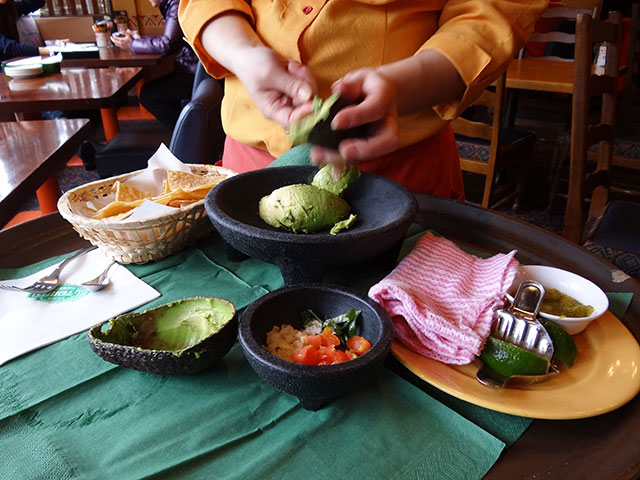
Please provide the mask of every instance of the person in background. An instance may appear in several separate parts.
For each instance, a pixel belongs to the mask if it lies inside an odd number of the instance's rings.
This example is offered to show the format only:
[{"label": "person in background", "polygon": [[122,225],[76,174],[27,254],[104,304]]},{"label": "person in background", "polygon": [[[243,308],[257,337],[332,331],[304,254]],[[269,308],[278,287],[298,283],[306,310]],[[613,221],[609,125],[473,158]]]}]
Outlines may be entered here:
[{"label": "person in background", "polygon": [[456,143],[449,122],[462,112],[503,70],[531,34],[536,20],[547,4],[547,0],[447,0],[409,1],[375,0],[307,2],[281,0],[253,2],[238,0],[181,0],[179,16],[182,28],[207,71],[216,78],[225,77],[225,95],[222,107],[223,126],[227,135],[222,165],[239,172],[264,167],[292,147],[286,131],[292,122],[309,112],[311,98],[316,94],[325,99],[334,91],[358,103],[336,114],[331,126],[335,131],[371,123],[366,138],[342,140],[338,153],[315,147],[310,151],[313,163],[346,162],[397,181],[413,191],[461,199],[464,193]]},{"label": "person in background", "polygon": [[123,33],[119,35],[115,32],[111,37],[112,41],[118,48],[131,50],[136,53],[158,54],[169,55],[177,52],[175,71],[158,78],[144,84],[140,93],[140,100],[143,106],[149,111],[167,128],[172,131],[174,128],[184,104],[190,100],[192,91],[198,59],[183,38],[183,34],[178,21],[178,10],[179,0],[149,0],[152,6],[159,8],[165,23],[162,35],[141,37],[138,33],[128,29]]},{"label": "person in background", "polygon": [[27,14],[44,6],[44,0],[0,0],[0,61],[8,60],[15,57],[40,55],[47,57],[50,53],[48,49],[44,47],[39,47],[22,43],[19,40],[19,35],[16,23],[19,16]]}]

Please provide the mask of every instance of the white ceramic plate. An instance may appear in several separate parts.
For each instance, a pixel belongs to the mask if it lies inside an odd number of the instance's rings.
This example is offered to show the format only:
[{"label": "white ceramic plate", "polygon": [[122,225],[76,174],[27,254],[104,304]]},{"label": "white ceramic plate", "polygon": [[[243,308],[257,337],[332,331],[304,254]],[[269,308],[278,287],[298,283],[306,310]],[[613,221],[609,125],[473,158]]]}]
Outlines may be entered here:
[{"label": "white ceramic plate", "polygon": [[13,66],[5,66],[4,71],[5,75],[14,78],[21,78],[30,77],[38,75],[42,73],[43,69],[41,65],[15,65]]}]

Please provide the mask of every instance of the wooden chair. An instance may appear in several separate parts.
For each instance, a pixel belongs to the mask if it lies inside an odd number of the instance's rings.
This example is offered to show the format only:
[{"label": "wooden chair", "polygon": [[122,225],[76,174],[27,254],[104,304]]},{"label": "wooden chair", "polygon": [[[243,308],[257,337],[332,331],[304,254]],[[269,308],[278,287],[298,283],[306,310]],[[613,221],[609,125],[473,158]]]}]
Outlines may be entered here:
[{"label": "wooden chair", "polygon": [[[634,111],[634,104],[638,105],[638,94],[636,86],[639,78],[637,74],[640,66],[636,65],[640,60],[637,55],[640,54],[640,3],[636,2],[633,6],[633,11],[629,39],[629,49],[626,61],[618,57],[619,65],[619,74],[625,76],[624,90],[620,90],[620,82],[618,82],[618,100],[616,104],[616,115],[612,153],[612,165],[626,169],[640,170],[640,117]],[[550,184],[548,207],[549,212],[553,209],[560,186],[563,168],[566,168],[566,163],[571,143],[571,131],[567,131],[558,137],[551,165]],[[620,182],[609,187],[611,191],[640,199],[640,187]],[[590,162],[597,162],[599,154],[598,145],[594,144],[587,149],[587,157]]]},{"label": "wooden chair", "polygon": [[[590,13],[594,19],[599,16],[603,0],[552,0],[548,8],[541,14],[536,25],[536,29],[526,44],[520,51],[512,66],[507,72],[508,85],[515,75],[520,82],[529,80],[537,82],[562,78],[567,69],[567,64],[573,62],[573,52],[575,41],[575,23],[578,13]],[[537,93],[529,99],[529,108],[541,111],[545,117],[545,121],[525,120],[531,127],[562,132],[570,124],[570,96],[564,91],[544,88],[548,94],[542,95]],[[510,89],[507,105],[508,125],[516,124],[517,111],[523,92],[517,89]],[[539,68],[530,68],[527,64],[534,65],[542,61],[546,64],[542,73]],[[524,74],[512,72],[513,67],[519,72],[531,71],[531,78]],[[530,94],[521,99],[526,102]]]},{"label": "wooden chair", "polygon": [[518,163],[527,165],[526,157],[531,151],[536,135],[532,132],[504,127],[503,120],[504,114],[503,109],[506,93],[505,82],[506,74],[503,73],[497,81],[490,87],[458,118],[451,123],[456,137],[462,170],[476,174],[484,175],[485,179],[481,204],[483,208],[496,208],[512,200],[512,207],[515,212],[519,207],[524,185],[524,177],[520,176],[516,182],[515,191],[492,204],[492,199],[499,196],[499,192],[492,192],[497,173],[509,166],[516,167]]},{"label": "wooden chair", "polygon": [[[572,241],[582,243],[585,248],[607,260],[629,275],[640,276],[640,202],[619,201],[610,184],[610,169],[613,162],[613,150],[615,138],[614,123],[617,107],[619,66],[618,58],[622,29],[622,17],[617,11],[609,14],[609,22],[594,20],[587,16],[579,19],[576,46],[576,88],[573,101],[574,117],[571,140],[570,178],[568,198],[563,236]],[[592,73],[591,54],[593,45],[599,45],[599,53],[606,47],[606,54],[597,56],[602,60],[603,74]],[[589,117],[589,101],[593,98],[600,100],[600,118],[593,122]],[[587,161],[589,148],[597,144],[597,163],[595,169],[590,171]],[[587,199],[590,203],[587,212]]]},{"label": "wooden chair", "polygon": [[[572,105],[572,117],[569,184],[563,236],[576,243],[581,243],[584,238],[585,224],[590,226],[603,214],[609,198],[616,106],[618,92],[619,60],[619,50],[622,32],[622,18],[619,12],[611,12],[607,22],[595,19],[584,13],[578,16],[576,35],[575,60],[575,84]],[[593,145],[597,145],[597,163],[593,171],[589,171],[587,161],[589,148]],[[595,120],[590,114],[591,99],[597,99],[599,103],[599,116]],[[592,55],[594,47],[598,49],[595,69],[593,68]],[[586,199],[590,199],[590,206],[586,214]]]},{"label": "wooden chair", "polygon": [[[554,24],[552,31],[546,32],[534,32],[528,41],[528,44],[538,43],[545,44],[544,54],[535,58],[539,59],[557,61],[573,61],[573,46],[575,43],[575,34],[571,32],[572,28],[568,28],[569,32],[563,32],[561,28],[576,22],[577,15],[584,13],[590,14],[594,18],[598,18],[602,5],[602,0],[561,0],[554,2],[552,1],[550,7],[543,12],[539,18],[538,23],[550,23]],[[554,44],[563,44],[571,46],[568,50],[571,54],[567,57],[557,55],[554,51]],[[524,56],[527,47],[521,49],[520,58]]]},{"label": "wooden chair", "polygon": [[629,111],[626,107],[630,106],[635,101],[636,105],[640,98],[640,0],[635,0],[631,7],[631,16],[629,34],[628,49],[624,74],[625,78],[625,82],[622,97],[622,103],[619,112],[628,113]]}]

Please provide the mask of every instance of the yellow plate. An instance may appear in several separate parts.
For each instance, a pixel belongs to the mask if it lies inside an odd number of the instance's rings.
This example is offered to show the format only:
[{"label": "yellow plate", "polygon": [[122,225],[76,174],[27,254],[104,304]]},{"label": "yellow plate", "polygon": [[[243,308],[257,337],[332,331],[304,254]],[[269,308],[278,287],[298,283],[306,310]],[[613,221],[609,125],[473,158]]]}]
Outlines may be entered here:
[{"label": "yellow plate", "polygon": [[591,417],[609,412],[627,403],[640,391],[640,346],[628,329],[610,312],[606,312],[603,316],[592,322],[586,330],[574,337],[579,353],[574,365],[543,382],[531,385],[519,385],[501,389],[494,389],[480,384],[475,377],[477,367],[472,364],[463,366],[447,365],[415,353],[397,342],[392,343],[392,353],[409,370],[433,386],[457,398],[492,410],[525,417],[544,419],[573,419]]}]

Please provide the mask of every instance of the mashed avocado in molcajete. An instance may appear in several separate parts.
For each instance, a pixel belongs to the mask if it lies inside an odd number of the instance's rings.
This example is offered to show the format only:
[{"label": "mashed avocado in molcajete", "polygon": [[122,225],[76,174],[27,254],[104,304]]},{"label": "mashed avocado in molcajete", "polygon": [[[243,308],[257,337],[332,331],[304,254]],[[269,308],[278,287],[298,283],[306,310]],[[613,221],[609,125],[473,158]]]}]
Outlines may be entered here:
[{"label": "mashed avocado in molcajete", "polygon": [[259,203],[259,215],[269,225],[291,231],[295,233],[300,232],[309,233],[329,228],[346,217],[350,211],[350,207],[346,201],[326,190],[307,184],[295,184],[276,189],[269,195],[262,198]]},{"label": "mashed avocado in molcajete", "polygon": [[261,199],[259,203],[259,215],[265,222],[274,227],[294,232],[310,233],[330,228],[332,235],[351,226],[356,219],[356,215],[351,215],[347,218],[350,212],[350,205],[339,196],[349,185],[360,176],[360,172],[354,167],[350,166],[335,180],[332,175],[332,165],[326,165],[314,177],[311,185],[305,184],[297,184],[281,187]]},{"label": "mashed avocado in molcajete", "polygon": [[221,299],[204,297],[178,301],[140,313],[125,314],[110,320],[107,331],[93,332],[95,337],[109,343],[131,346],[149,350],[161,350],[178,352],[191,347],[221,330],[235,314],[235,309],[232,304]]},{"label": "mashed avocado in molcajete", "polygon": [[325,190],[329,191],[334,194],[340,196],[352,182],[359,178],[360,172],[357,168],[352,165],[349,166],[343,170],[338,178],[333,178],[333,167],[330,165],[326,165],[317,172],[312,181],[312,185]]}]

